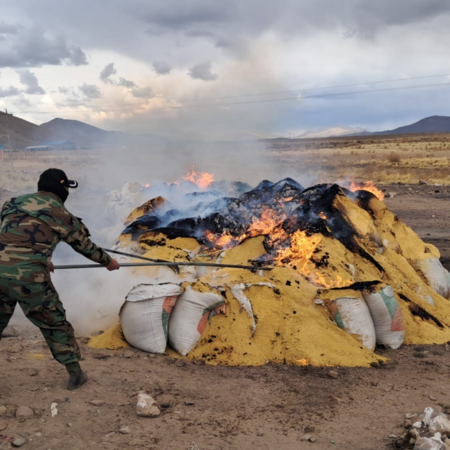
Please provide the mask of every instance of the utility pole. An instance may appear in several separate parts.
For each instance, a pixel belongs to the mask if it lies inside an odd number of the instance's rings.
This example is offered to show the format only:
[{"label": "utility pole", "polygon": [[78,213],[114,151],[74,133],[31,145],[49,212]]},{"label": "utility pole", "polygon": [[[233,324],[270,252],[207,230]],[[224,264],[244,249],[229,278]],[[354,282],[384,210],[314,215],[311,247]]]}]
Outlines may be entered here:
[{"label": "utility pole", "polygon": [[10,162],[11,170],[13,170],[13,161],[11,151],[11,145],[10,134],[9,125],[8,114],[9,116],[7,109],[5,109],[6,119],[6,123],[8,142],[8,150]]}]

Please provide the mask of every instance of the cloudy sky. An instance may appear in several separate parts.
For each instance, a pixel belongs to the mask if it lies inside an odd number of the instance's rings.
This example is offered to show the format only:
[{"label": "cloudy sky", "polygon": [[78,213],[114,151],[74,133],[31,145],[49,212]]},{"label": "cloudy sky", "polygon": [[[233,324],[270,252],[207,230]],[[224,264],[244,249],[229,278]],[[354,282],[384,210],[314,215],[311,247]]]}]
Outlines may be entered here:
[{"label": "cloudy sky", "polygon": [[[107,129],[198,139],[248,138],[252,136],[287,136],[338,125],[362,127],[371,130],[390,129],[434,114],[449,115],[450,85],[448,49],[450,42],[450,2],[446,0],[241,0],[82,0],[62,2],[57,0],[0,0],[0,107],[35,123],[42,123],[57,117],[80,120]],[[420,89],[408,89],[419,85],[428,85]]]}]

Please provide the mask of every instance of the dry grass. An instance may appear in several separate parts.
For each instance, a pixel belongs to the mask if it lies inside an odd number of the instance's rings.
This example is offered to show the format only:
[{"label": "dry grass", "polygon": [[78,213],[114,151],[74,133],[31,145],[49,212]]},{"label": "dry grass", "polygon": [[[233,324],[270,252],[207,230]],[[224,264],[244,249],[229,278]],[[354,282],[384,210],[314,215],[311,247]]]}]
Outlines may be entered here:
[{"label": "dry grass", "polygon": [[450,135],[444,134],[429,135],[393,136],[343,138],[310,140],[307,145],[299,141],[288,141],[283,150],[278,152],[275,164],[280,164],[287,170],[297,167],[299,172],[314,177],[319,181],[328,182],[344,178],[352,178],[358,181],[372,180],[375,182],[388,184],[397,182],[415,184],[421,180],[431,183],[450,185]]}]

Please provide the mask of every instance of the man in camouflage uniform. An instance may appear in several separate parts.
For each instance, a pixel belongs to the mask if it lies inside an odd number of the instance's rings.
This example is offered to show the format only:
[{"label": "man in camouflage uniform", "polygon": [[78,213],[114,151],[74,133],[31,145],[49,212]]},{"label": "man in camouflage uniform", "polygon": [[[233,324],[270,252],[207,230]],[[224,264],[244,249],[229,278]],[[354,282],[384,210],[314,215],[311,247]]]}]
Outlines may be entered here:
[{"label": "man in camouflage uniform", "polygon": [[69,375],[68,390],[76,389],[87,381],[87,377],[79,365],[80,351],[76,341],[73,328],[66,318],[65,310],[51,281],[49,273],[53,271],[52,254],[57,244],[62,240],[69,244],[74,250],[93,261],[102,264],[109,270],[118,270],[119,264],[89,239],[90,234],[85,225],[63,206],[71,188],[76,188],[79,183],[69,180],[61,169],[47,169],[40,177],[38,184],[38,193],[24,195],[11,199],[5,203],[0,215],[1,222],[0,231],[0,339],[18,303],[26,316],[32,323],[39,327],[55,359],[66,366]]}]

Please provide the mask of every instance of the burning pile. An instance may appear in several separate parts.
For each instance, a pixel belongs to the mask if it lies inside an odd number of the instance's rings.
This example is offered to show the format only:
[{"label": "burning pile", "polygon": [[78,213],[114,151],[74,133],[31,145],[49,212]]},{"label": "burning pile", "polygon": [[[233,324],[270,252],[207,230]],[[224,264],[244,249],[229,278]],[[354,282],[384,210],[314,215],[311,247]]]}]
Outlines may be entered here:
[{"label": "burning pile", "polygon": [[[131,344],[148,351],[164,352],[167,343],[180,353],[215,364],[242,365],[259,365],[268,362],[321,365],[365,366],[384,360],[373,352],[376,344],[397,348],[404,342],[408,344],[444,343],[450,340],[450,274],[441,266],[438,249],[425,243],[384,205],[382,193],[374,186],[323,184],[305,189],[293,179],[287,178],[276,183],[262,181],[255,189],[243,183],[214,182],[211,177],[202,186],[194,176],[182,183],[145,188],[152,198],[131,213],[117,247],[151,258],[182,262],[212,262],[255,266],[254,270],[181,266],[176,274],[171,268],[141,268],[136,272],[145,283],[132,290],[121,312],[124,333]],[[156,347],[156,334],[162,338]],[[274,267],[269,271],[260,268]]]}]

